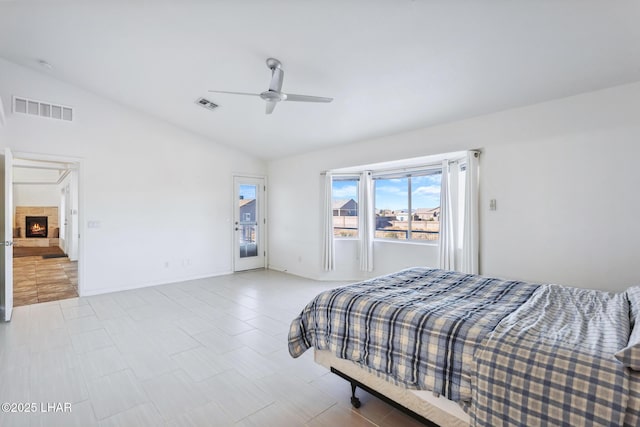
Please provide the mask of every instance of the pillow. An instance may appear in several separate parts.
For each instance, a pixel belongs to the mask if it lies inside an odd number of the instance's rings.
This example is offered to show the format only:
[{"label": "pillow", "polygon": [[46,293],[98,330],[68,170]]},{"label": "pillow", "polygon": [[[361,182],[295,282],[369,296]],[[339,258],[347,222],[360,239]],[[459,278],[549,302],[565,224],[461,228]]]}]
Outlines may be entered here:
[{"label": "pillow", "polygon": [[640,371],[640,286],[639,286],[629,288],[626,292],[626,294],[630,304],[630,319],[631,333],[626,347],[615,353],[615,357],[625,366],[636,371]]}]

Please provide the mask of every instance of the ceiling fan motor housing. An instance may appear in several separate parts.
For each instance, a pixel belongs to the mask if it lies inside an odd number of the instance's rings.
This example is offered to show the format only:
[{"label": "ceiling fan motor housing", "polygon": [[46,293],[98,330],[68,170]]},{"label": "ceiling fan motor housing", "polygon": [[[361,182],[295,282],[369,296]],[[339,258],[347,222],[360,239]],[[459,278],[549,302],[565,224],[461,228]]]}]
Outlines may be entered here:
[{"label": "ceiling fan motor housing", "polygon": [[261,93],[260,96],[263,100],[268,101],[275,102],[284,101],[287,99],[287,95],[283,93],[269,90]]}]

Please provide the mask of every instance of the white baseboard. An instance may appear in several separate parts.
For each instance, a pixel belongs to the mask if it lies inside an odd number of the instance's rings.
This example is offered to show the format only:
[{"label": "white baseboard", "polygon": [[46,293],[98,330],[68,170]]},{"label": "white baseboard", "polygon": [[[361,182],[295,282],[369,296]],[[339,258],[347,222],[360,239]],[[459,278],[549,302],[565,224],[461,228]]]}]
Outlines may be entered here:
[{"label": "white baseboard", "polygon": [[233,274],[233,271],[225,271],[223,272],[193,276],[188,276],[180,279],[162,280],[158,281],[124,285],[116,288],[106,288],[90,290],[79,295],[81,297],[85,297],[99,295],[116,292],[145,288],[150,287],[170,284],[215,277]]}]

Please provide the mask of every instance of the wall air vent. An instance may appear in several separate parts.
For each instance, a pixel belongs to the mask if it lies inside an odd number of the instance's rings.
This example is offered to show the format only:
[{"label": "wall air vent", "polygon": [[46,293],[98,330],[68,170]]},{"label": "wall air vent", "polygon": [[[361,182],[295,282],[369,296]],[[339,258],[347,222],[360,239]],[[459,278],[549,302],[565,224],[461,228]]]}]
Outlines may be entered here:
[{"label": "wall air vent", "polygon": [[197,104],[207,109],[212,110],[217,109],[218,105],[206,99],[201,97],[196,100],[196,104]]},{"label": "wall air vent", "polygon": [[61,120],[68,121],[73,121],[74,115],[73,107],[58,105],[40,101],[14,96],[13,99],[13,112]]}]

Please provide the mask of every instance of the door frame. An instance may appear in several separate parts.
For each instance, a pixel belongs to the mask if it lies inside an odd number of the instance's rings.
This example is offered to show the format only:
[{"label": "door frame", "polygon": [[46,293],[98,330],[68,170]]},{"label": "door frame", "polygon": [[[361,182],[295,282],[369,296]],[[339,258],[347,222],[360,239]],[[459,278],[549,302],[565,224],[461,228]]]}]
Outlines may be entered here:
[{"label": "door frame", "polygon": [[262,218],[262,223],[259,229],[259,238],[263,243],[263,261],[262,266],[255,268],[267,268],[268,264],[268,253],[267,249],[268,245],[267,220],[267,177],[263,175],[259,175],[240,173],[233,173],[232,178],[232,189],[231,194],[232,204],[232,208],[230,225],[231,239],[231,266],[233,272],[245,271],[248,269],[238,269],[236,253],[237,248],[237,235],[235,229],[235,221],[237,209],[236,190],[236,180],[244,178],[253,179],[261,179],[263,184],[262,197],[262,203],[259,203],[258,208],[259,214]]},{"label": "door frame", "polygon": [[1,280],[0,310],[1,320],[7,322],[11,320],[13,308],[13,211],[13,184],[12,180],[13,174],[13,153],[9,147],[5,147],[0,167],[2,171],[2,183],[0,192],[3,202],[2,211],[2,215],[3,220],[1,225],[2,229],[2,244],[3,248],[1,252],[2,258],[2,268],[0,268]]},{"label": "door frame", "polygon": [[84,273],[85,257],[84,241],[83,237],[84,233],[84,214],[85,210],[84,177],[84,166],[83,159],[78,157],[54,155],[48,154],[16,151],[12,153],[14,159],[19,159],[51,162],[74,163],[77,167],[77,198],[78,214],[77,218],[78,240],[77,258],[78,266],[78,297],[83,296]]}]

